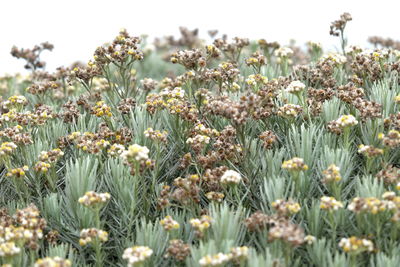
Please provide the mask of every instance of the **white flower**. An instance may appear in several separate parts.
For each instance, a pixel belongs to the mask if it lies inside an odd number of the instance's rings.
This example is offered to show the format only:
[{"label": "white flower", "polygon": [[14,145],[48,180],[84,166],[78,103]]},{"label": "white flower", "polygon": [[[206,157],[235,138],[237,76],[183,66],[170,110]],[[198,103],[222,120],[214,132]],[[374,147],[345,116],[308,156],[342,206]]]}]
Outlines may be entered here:
[{"label": "white flower", "polygon": [[233,170],[228,170],[222,175],[221,179],[221,183],[224,184],[239,184],[242,179],[240,174],[237,172]]},{"label": "white flower", "polygon": [[255,78],[254,80],[254,75],[250,75],[246,80],[246,83],[250,86],[256,86],[257,84]]},{"label": "white flower", "polygon": [[136,246],[125,249],[125,250],[122,257],[123,259],[128,260],[128,267],[131,267],[139,263],[143,262],[153,254],[153,250],[146,246]]},{"label": "white flower", "polygon": [[391,191],[387,191],[389,192],[385,192],[382,196],[383,199],[392,199],[396,197],[396,193]]},{"label": "white flower", "polygon": [[203,132],[207,131],[207,128],[201,123],[197,123],[199,124],[196,124],[195,128],[194,128],[196,132]]},{"label": "white flower", "polygon": [[52,257],[54,258],[49,257],[45,257],[37,260],[34,265],[34,267],[42,267],[46,266],[57,267],[68,267],[72,266],[72,264],[70,260],[61,258],[62,257]]},{"label": "white flower", "polygon": [[345,53],[347,54],[351,54],[353,53],[358,54],[360,53],[364,55],[367,54],[369,54],[371,51],[372,50],[368,49],[364,51],[360,46],[356,45],[351,45],[347,47],[346,46]]},{"label": "white flower", "polygon": [[321,196],[321,201],[320,208],[322,209],[329,210],[333,209],[334,210],[338,210],[339,208],[343,208],[343,206],[342,202],[339,201],[332,197],[324,196],[322,198]]},{"label": "white flower", "polygon": [[171,92],[171,96],[177,98],[183,98],[185,93],[185,92],[182,88],[178,87],[175,87]]},{"label": "white flower", "polygon": [[285,117],[294,117],[298,115],[302,110],[302,108],[300,105],[290,104],[285,104],[284,106],[280,107],[278,111],[278,115]]},{"label": "white flower", "polygon": [[230,254],[227,254],[219,253],[215,255],[208,255],[201,258],[199,262],[200,266],[219,266],[229,261],[231,257],[230,258]]},{"label": "white flower", "polygon": [[24,230],[23,234],[25,239],[31,239],[33,236],[33,232],[29,230]]},{"label": "white flower", "polygon": [[149,127],[151,128],[149,128],[146,130],[144,132],[145,137],[150,137],[150,133],[154,131],[153,128]]},{"label": "white flower", "polygon": [[108,153],[113,156],[121,155],[125,150],[125,147],[123,145],[119,144],[114,144],[108,149]]},{"label": "white flower", "polygon": [[292,55],[293,55],[293,50],[287,47],[282,47],[278,49],[274,52],[274,53],[276,57],[288,57]]},{"label": "white flower", "polygon": [[326,55],[325,55],[320,59],[320,63],[321,62],[329,60],[332,61],[332,62],[340,65],[345,63],[347,62],[347,58],[344,56],[340,54],[336,53],[331,53]]},{"label": "white flower", "polygon": [[298,93],[304,90],[305,88],[305,84],[301,83],[303,82],[297,81],[292,81],[286,89],[285,91],[289,93]]},{"label": "white flower", "polygon": [[358,124],[358,122],[354,116],[350,115],[344,115],[342,116],[336,120],[336,122],[339,126],[343,128],[351,126],[354,126]]},{"label": "white flower", "polygon": [[359,147],[358,152],[359,153],[361,154],[367,152],[370,148],[370,146],[366,145],[362,145],[362,143]]},{"label": "white flower", "polygon": [[135,144],[130,146],[129,146],[128,150],[124,151],[121,155],[121,156],[124,160],[129,161],[133,159],[135,161],[144,161],[148,159],[148,157],[149,149],[145,146],[141,146],[137,144]]},{"label": "white flower", "polygon": [[362,242],[364,247],[366,247],[368,251],[372,251],[374,250],[374,246],[372,242],[372,241],[365,239],[363,239]]},{"label": "white flower", "polygon": [[199,144],[209,144],[210,140],[210,137],[209,137],[205,135],[197,135],[193,138],[188,138],[186,141],[187,144],[194,144],[192,143]]},{"label": "white flower", "polygon": [[315,237],[311,235],[308,235],[304,237],[304,242],[305,242],[309,245],[313,244],[316,240],[316,239]]},{"label": "white flower", "polygon": [[78,200],[79,203],[89,207],[90,206],[94,205],[103,204],[107,202],[111,197],[112,196],[108,193],[99,193],[92,191],[87,191],[84,196],[80,197]]},{"label": "white flower", "polygon": [[17,254],[20,253],[21,249],[20,248],[16,246],[14,242],[6,242],[0,244],[0,257],[9,257]]},{"label": "white flower", "polygon": [[248,254],[249,250],[247,246],[243,246],[241,247],[237,247],[231,248],[231,254],[232,258],[237,259],[244,259],[248,257]]}]

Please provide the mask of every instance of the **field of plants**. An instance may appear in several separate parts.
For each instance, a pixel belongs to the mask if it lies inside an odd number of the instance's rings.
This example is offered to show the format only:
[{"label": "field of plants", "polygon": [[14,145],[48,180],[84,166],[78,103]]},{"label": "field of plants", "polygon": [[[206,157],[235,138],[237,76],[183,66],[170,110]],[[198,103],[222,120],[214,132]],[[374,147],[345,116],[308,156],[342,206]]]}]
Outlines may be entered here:
[{"label": "field of plants", "polygon": [[262,39],[229,38],[210,30],[208,43],[200,38],[197,30],[180,29],[182,36],[158,38],[151,42],[145,36],[136,37],[123,30],[109,43],[98,47],[89,61],[47,72],[39,55],[52,51],[53,45],[46,42],[29,49],[13,47],[10,54],[26,65],[29,75],[1,76],[0,81],[0,255],[0,266],[66,267],[71,266],[203,266],[273,267],[286,266],[400,266],[400,42],[379,37],[369,37],[369,49],[348,45],[345,27],[353,18],[346,12],[331,24],[330,33],[337,43],[337,52],[324,51],[319,43],[309,42],[306,46],[284,45]]}]

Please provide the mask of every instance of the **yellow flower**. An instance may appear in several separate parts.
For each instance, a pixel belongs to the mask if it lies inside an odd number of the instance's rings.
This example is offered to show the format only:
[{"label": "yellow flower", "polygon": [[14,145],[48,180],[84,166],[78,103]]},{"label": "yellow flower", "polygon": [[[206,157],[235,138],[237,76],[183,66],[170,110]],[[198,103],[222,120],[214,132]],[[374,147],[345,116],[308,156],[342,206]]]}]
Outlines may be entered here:
[{"label": "yellow flower", "polygon": [[295,171],[297,172],[304,171],[308,170],[308,165],[305,164],[303,159],[301,158],[295,157],[291,159],[283,162],[282,167],[283,169],[287,169],[289,171]]},{"label": "yellow flower", "polygon": [[160,223],[164,228],[167,232],[168,231],[176,229],[179,229],[180,227],[179,223],[172,218],[172,217],[168,215],[163,219],[160,222]]}]

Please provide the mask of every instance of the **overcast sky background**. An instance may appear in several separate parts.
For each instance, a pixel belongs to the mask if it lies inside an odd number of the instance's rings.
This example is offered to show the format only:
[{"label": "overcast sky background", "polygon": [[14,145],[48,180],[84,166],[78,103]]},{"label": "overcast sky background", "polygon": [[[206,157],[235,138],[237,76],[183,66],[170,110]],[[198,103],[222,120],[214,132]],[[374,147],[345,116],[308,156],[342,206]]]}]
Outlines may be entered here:
[{"label": "overcast sky background", "polygon": [[253,39],[265,38],[269,41],[277,41],[286,44],[292,39],[296,39],[299,45],[311,40],[321,42],[324,46],[333,49],[338,46],[338,39],[329,35],[329,26],[331,21],[338,19],[340,14],[346,11],[352,13],[353,19],[348,25],[347,33],[350,44],[366,46],[368,37],[372,35],[400,39],[400,31],[398,22],[400,1],[390,0],[336,0],[332,1],[316,0],[229,0],[202,0],[198,1],[184,0],[107,0],[70,0],[66,1],[52,0],[0,0],[0,75],[6,73],[23,72],[23,61],[11,57],[10,50],[13,45],[29,48],[38,43],[49,41],[55,45],[53,52],[45,52],[42,57],[47,63],[47,69],[52,70],[61,65],[66,66],[77,60],[88,61],[97,46],[113,39],[118,33],[119,29],[124,27],[133,35],[147,34],[151,37],[158,37],[168,35],[178,35],[178,26],[186,26],[190,28],[199,28],[201,37],[207,38],[207,30],[218,29],[220,33],[226,33],[230,37],[247,37]]}]

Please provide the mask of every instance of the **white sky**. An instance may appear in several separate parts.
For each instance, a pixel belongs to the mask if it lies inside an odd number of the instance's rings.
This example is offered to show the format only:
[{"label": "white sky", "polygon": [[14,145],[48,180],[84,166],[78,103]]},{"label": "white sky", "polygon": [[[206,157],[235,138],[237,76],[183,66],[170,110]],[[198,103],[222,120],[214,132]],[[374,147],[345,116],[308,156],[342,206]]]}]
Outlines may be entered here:
[{"label": "white sky", "polygon": [[47,69],[51,70],[61,65],[68,65],[77,60],[88,61],[96,47],[114,38],[123,26],[133,35],[147,34],[153,37],[178,34],[178,26],[187,26],[191,29],[198,27],[202,37],[207,38],[207,30],[218,29],[220,33],[227,33],[229,37],[247,37],[253,39],[265,38],[269,41],[276,41],[287,43],[291,38],[296,39],[298,44],[302,44],[309,40],[321,42],[325,46],[338,46],[338,39],[329,35],[329,26],[331,21],[338,19],[340,14],[346,11],[352,13],[353,19],[348,25],[349,44],[366,45],[368,36],[375,35],[400,39],[398,19],[400,2],[395,0],[336,0],[332,1],[318,0],[201,0],[196,1],[188,0],[124,0],[93,0],[0,0],[0,74],[19,72],[23,71],[23,61],[12,58],[9,52],[12,46],[31,48],[36,44],[47,40],[55,45],[53,52],[43,54],[43,58],[47,63]]}]

